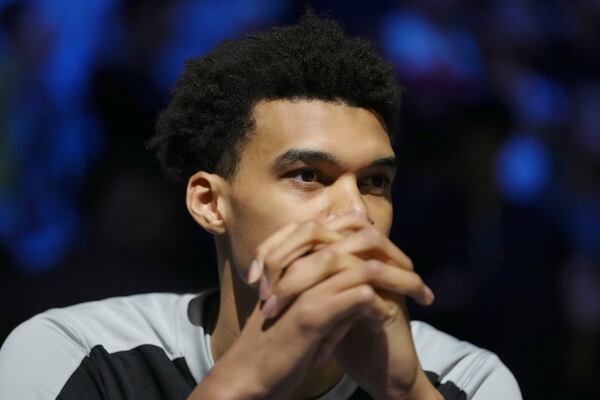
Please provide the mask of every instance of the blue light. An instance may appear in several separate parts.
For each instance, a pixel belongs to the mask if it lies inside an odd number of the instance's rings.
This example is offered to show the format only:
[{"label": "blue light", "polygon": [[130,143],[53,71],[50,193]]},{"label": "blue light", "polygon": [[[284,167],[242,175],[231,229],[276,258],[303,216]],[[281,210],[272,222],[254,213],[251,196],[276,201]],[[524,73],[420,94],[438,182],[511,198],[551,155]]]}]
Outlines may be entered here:
[{"label": "blue light", "polygon": [[237,37],[250,28],[271,23],[289,8],[288,2],[277,0],[236,0],[225,2],[199,2],[187,0],[175,4],[171,19],[174,29],[168,44],[160,55],[154,71],[156,83],[162,87],[165,92],[171,89],[181,72],[185,60],[202,55],[223,40]]},{"label": "blue light", "polygon": [[70,248],[78,230],[78,220],[74,212],[70,212],[66,215],[61,215],[50,221],[30,231],[24,232],[19,239],[13,246],[13,256],[25,272],[32,273],[40,273],[53,268],[60,262],[69,248]]},{"label": "blue light", "polygon": [[398,69],[406,74],[417,77],[429,74],[450,74],[452,78],[463,79],[476,79],[481,75],[482,65],[480,50],[476,41],[471,33],[461,28],[452,27],[443,31],[436,27],[426,16],[414,11],[404,10],[397,10],[384,15],[380,22],[380,38],[384,55],[395,64]]},{"label": "blue light", "polygon": [[559,84],[544,76],[539,74],[526,74],[516,82],[513,93],[514,99],[513,99],[519,119],[527,123],[557,125],[564,121],[568,114],[569,101],[566,92]]},{"label": "blue light", "polygon": [[436,53],[443,52],[442,45],[439,41],[437,36],[430,23],[422,16],[417,13],[404,11],[397,11],[386,14],[380,23],[383,50],[386,54],[398,67],[416,72],[421,72],[434,69],[436,60]]},{"label": "blue light", "polygon": [[497,186],[504,197],[511,202],[519,204],[527,204],[536,199],[545,187],[550,177],[551,163],[550,156],[546,147],[539,139],[529,135],[515,135],[507,140],[499,150],[496,160],[495,169],[495,177]]},{"label": "blue light", "polygon": [[52,36],[52,51],[49,55],[43,76],[43,80],[48,93],[52,98],[54,106],[65,108],[80,101],[80,96],[86,88],[88,77],[96,56],[96,49],[102,39],[103,25],[109,12],[118,4],[118,0],[88,0],[80,2],[73,2],[69,0],[37,0],[35,4],[37,13],[42,23],[51,27]]},{"label": "blue light", "polygon": [[33,50],[39,51],[43,47],[42,57],[34,64],[24,64],[24,71],[19,71],[22,76],[12,93],[5,123],[5,148],[10,157],[5,157],[9,176],[4,187],[0,188],[0,236],[17,267],[29,273],[43,272],[57,266],[76,240],[80,224],[76,200],[90,166],[102,146],[101,127],[86,102],[89,77],[97,57],[96,51],[103,39],[103,27],[112,7],[118,5],[118,0],[93,0],[82,2],[67,0],[35,0],[28,3],[26,10],[29,23],[23,23],[24,34],[38,38],[41,44]]}]

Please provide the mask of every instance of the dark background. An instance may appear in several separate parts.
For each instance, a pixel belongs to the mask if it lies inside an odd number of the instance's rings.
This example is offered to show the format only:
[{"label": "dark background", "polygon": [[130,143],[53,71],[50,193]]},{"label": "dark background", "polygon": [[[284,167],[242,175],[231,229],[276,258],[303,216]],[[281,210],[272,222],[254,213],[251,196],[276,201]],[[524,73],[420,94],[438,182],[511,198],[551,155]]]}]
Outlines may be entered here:
[{"label": "dark background", "polygon": [[[402,128],[396,150],[402,163],[395,188],[394,241],[406,252],[437,295],[436,304],[426,309],[411,305],[412,316],[497,353],[517,377],[526,399],[600,399],[600,66],[600,1],[479,1],[455,0],[339,2],[331,0],[311,2],[319,13],[325,12],[341,22],[350,34],[370,38],[393,65],[405,90]],[[185,59],[202,54],[223,39],[238,37],[248,31],[294,21],[302,12],[305,2],[268,0],[195,1],[107,0],[0,0],[0,342],[20,322],[45,309],[113,296],[154,291],[194,291],[217,284],[212,239],[193,224],[184,207],[184,187],[165,180],[143,143],[152,135],[157,112],[166,105],[170,91]]]}]

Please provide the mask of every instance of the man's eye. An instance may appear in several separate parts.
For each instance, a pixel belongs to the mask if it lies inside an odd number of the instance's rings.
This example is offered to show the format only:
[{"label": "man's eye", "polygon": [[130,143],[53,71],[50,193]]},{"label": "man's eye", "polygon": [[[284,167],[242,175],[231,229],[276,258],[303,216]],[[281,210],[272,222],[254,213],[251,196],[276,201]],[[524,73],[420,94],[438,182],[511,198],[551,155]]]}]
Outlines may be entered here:
[{"label": "man's eye", "polygon": [[371,178],[372,186],[380,188],[385,187],[388,185],[389,181],[386,177],[382,175],[377,175],[379,176],[374,176]]},{"label": "man's eye", "polygon": [[365,190],[370,190],[374,191],[378,193],[382,193],[386,191],[391,185],[391,179],[385,175],[373,175],[366,178],[361,185]]},{"label": "man's eye", "polygon": [[294,178],[304,183],[311,183],[317,181],[318,177],[317,172],[313,170],[307,169],[303,169],[305,170],[301,170],[295,171],[289,174],[289,177]]}]

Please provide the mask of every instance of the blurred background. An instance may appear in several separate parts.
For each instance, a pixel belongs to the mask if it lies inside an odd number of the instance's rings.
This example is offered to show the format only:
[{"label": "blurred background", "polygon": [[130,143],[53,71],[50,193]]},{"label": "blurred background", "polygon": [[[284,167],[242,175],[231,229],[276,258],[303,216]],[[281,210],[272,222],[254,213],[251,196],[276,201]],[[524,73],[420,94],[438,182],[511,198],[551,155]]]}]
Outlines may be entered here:
[{"label": "blurred background", "polygon": [[[438,297],[431,308],[411,307],[412,315],[456,336],[496,352],[515,374],[527,399],[600,399],[600,1],[447,0],[343,2],[325,0],[311,2],[318,13],[326,13],[342,23],[348,33],[369,38],[395,66],[396,76],[405,88],[402,129],[396,148],[401,164],[395,188],[394,241],[408,254]],[[190,292],[217,284],[212,239],[193,224],[184,207],[184,187],[165,180],[144,144],[153,133],[157,111],[164,107],[185,59],[201,55],[223,39],[239,37],[248,31],[293,22],[304,11],[305,1],[263,0],[197,1],[188,0],[0,0],[0,343],[18,323],[45,309],[113,296],[154,291]]]}]

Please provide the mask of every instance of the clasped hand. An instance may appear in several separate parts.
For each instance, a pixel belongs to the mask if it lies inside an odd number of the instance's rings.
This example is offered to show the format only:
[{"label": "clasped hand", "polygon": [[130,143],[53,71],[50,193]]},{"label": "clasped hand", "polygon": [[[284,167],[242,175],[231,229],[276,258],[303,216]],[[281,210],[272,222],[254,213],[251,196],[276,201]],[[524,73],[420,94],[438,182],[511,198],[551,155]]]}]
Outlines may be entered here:
[{"label": "clasped hand", "polygon": [[257,287],[260,299],[235,342],[217,363],[208,378],[192,393],[207,394],[206,398],[235,399],[287,399],[309,369],[322,365],[332,357],[353,380],[377,399],[435,399],[440,398],[420,367],[413,344],[405,301],[406,296],[425,306],[433,302],[433,294],[414,270],[411,260],[382,233],[371,225],[362,213],[351,212],[322,222],[311,221],[290,223],[264,241],[256,251],[256,257],[248,271],[248,283]]}]

